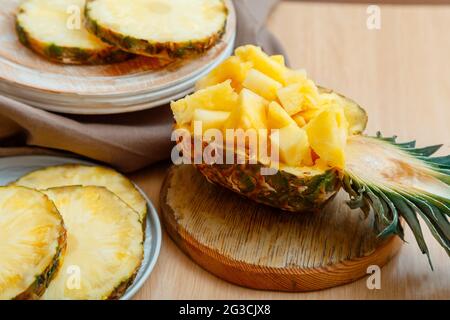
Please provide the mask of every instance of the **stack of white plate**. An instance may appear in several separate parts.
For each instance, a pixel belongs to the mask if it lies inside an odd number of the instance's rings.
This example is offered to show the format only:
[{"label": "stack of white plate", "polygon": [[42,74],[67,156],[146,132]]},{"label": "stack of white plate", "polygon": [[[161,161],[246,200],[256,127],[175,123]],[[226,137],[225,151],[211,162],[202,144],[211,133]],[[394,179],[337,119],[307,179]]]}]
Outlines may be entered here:
[{"label": "stack of white plate", "polygon": [[122,63],[100,66],[65,66],[52,63],[38,56],[20,44],[17,38],[14,28],[14,15],[21,0],[11,0],[2,5],[0,9],[0,83],[0,94],[42,109],[62,113],[85,114],[112,114],[136,111],[160,106],[189,94],[194,88],[195,82],[207,74],[222,61],[232,54],[236,35],[236,17],[232,1],[226,1],[230,12],[224,37],[216,46],[200,57],[158,70],[152,69],[152,60],[145,57],[139,57]]}]

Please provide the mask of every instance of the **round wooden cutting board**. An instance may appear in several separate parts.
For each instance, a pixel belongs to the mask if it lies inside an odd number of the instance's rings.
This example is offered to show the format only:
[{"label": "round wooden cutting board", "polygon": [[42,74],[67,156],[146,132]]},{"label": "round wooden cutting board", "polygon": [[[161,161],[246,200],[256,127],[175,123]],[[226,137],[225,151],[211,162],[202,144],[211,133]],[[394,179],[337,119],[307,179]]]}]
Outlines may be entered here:
[{"label": "round wooden cutting board", "polygon": [[372,265],[383,266],[395,255],[403,243],[397,236],[383,241],[378,239],[372,228],[373,218],[372,214],[365,220],[359,210],[350,210],[345,202],[346,196],[343,192],[319,214],[306,213],[292,214],[255,203],[220,187],[211,184],[190,165],[172,166],[162,187],[161,196],[162,219],[168,233],[180,248],[200,266],[224,280],[246,287],[258,289],[296,292],[318,290],[349,283],[367,275],[367,268]]}]

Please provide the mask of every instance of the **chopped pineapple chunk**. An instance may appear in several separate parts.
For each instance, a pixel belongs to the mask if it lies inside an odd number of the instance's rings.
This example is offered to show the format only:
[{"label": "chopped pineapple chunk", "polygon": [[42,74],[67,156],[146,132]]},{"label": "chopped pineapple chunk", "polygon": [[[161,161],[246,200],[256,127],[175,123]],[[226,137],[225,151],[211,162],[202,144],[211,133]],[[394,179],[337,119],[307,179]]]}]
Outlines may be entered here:
[{"label": "chopped pineapple chunk", "polygon": [[289,115],[293,115],[299,112],[303,109],[303,105],[304,97],[300,91],[301,89],[301,85],[297,83],[278,89],[277,94],[278,98],[282,105]]},{"label": "chopped pineapple chunk", "polygon": [[200,90],[185,98],[171,103],[171,108],[174,114],[175,119],[178,125],[188,124],[192,121],[195,109],[203,109],[221,111],[231,111],[236,104],[238,99],[238,95],[231,86],[231,79],[224,82],[201,90]]},{"label": "chopped pineapple chunk", "polygon": [[298,114],[293,116],[292,117],[295,122],[296,122],[299,127],[304,127],[306,125],[306,121],[304,117],[302,115]]},{"label": "chopped pineapple chunk", "polygon": [[268,127],[271,129],[277,129],[288,126],[297,124],[295,122],[283,108],[276,102],[271,102],[268,107],[267,117],[268,119]]},{"label": "chopped pineapple chunk", "polygon": [[230,116],[230,112],[222,111],[216,111],[201,109],[196,109],[194,112],[193,120],[191,124],[192,126],[192,131],[194,131],[194,125],[196,121],[201,122],[203,131],[210,129],[221,129],[226,121]]},{"label": "chopped pineapple chunk", "polygon": [[306,82],[308,80],[306,71],[302,69],[298,70],[290,70],[286,71],[283,77],[283,81],[285,85],[289,85],[297,83],[298,84],[302,84]]},{"label": "chopped pineapple chunk", "polygon": [[275,100],[277,96],[277,90],[281,88],[282,84],[274,80],[263,73],[255,69],[251,69],[248,73],[246,78],[243,83],[244,87],[251,90],[261,96],[270,101]]},{"label": "chopped pineapple chunk", "polygon": [[254,68],[263,73],[269,77],[281,83],[284,83],[284,76],[287,70],[287,68],[282,65],[277,61],[276,61],[263,52],[261,48],[249,45],[236,49],[235,54],[244,61],[249,61],[253,63]]},{"label": "chopped pineapple chunk", "polygon": [[291,166],[312,165],[311,150],[306,131],[300,128],[296,125],[289,125],[291,126],[284,127],[273,133],[272,133],[270,137],[272,145],[274,145],[278,148],[281,161]]},{"label": "chopped pineapple chunk", "polygon": [[348,129],[348,123],[345,117],[343,110],[339,108],[330,108],[323,111],[306,125],[305,129],[308,135],[311,146],[315,153],[330,166],[334,167],[343,168],[345,164],[345,156],[344,151],[346,144]]},{"label": "chopped pineapple chunk", "polygon": [[285,66],[285,59],[283,55],[272,55],[270,58],[274,61],[283,66]]},{"label": "chopped pineapple chunk", "polygon": [[243,62],[239,57],[233,56],[227,59],[223,62],[217,67],[208,75],[203,78],[197,82],[196,86],[196,90],[200,90],[227,80],[231,80],[231,86],[238,92],[240,92],[242,88],[242,83],[245,79],[249,70],[254,66],[251,62]]},{"label": "chopped pineapple chunk", "polygon": [[238,128],[245,129],[263,129],[267,128],[266,106],[268,102],[265,99],[251,91],[243,88],[239,96],[239,101],[237,107],[233,109],[230,116],[225,124],[225,128],[234,129]]}]

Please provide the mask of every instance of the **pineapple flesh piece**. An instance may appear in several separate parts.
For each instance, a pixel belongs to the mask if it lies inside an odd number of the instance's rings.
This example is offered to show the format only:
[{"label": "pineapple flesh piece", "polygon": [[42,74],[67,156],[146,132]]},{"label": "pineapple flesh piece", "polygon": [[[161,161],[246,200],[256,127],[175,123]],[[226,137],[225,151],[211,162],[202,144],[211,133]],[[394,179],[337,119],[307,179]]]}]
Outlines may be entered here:
[{"label": "pineapple flesh piece", "polygon": [[248,73],[253,66],[251,62],[242,62],[239,58],[235,56],[231,56],[224,61],[209,74],[200,80],[196,84],[196,90],[200,90],[223,82],[227,80],[231,80],[231,86],[239,93],[242,89],[242,84],[246,77]]},{"label": "pineapple flesh piece", "polygon": [[74,164],[68,164],[66,165],[54,166],[34,171],[25,175],[11,184],[17,186],[22,186],[39,190],[45,190],[50,188],[75,185],[86,186],[99,186],[107,188],[116,194],[139,214],[141,220],[144,224],[147,213],[147,202],[131,181],[121,174],[109,168],[94,166],[89,166]]},{"label": "pineapple flesh piece", "polygon": [[247,89],[243,89],[239,95],[239,101],[237,107],[233,109],[228,120],[227,120],[225,124],[225,128],[230,129],[250,129],[250,128],[258,130],[267,128],[267,124],[266,109],[267,101],[263,98],[255,93]]},{"label": "pineapple flesh piece", "polygon": [[238,101],[238,94],[236,93],[231,85],[231,80],[227,80],[222,83],[200,90],[191,95],[177,101],[173,101],[171,104],[171,108],[176,120],[177,125],[183,125],[190,124],[193,118],[196,109],[202,109],[218,111],[231,111]]},{"label": "pineapple flesh piece", "polygon": [[345,149],[348,131],[348,123],[345,117],[344,112],[340,109],[329,109],[321,112],[319,115],[306,125],[305,129],[310,140],[311,146],[314,151],[319,157],[330,165],[342,169],[345,165]]},{"label": "pineapple flesh piece", "polygon": [[42,295],[48,284],[53,278],[60,265],[60,260],[66,245],[66,233],[62,218],[53,204],[43,193],[26,188],[25,187],[0,187],[0,300],[19,299],[36,299]]},{"label": "pineapple flesh piece", "polygon": [[270,138],[272,144],[276,144],[277,148],[279,151],[280,160],[289,166],[297,167],[306,166],[312,166],[311,150],[306,131],[300,128],[296,124],[282,128],[271,134]]},{"label": "pineapple flesh piece", "polygon": [[277,102],[273,101],[269,104],[267,113],[268,115],[268,127],[271,129],[278,129],[292,125],[295,125],[296,123],[293,118],[291,118],[287,112],[286,112]]},{"label": "pineapple flesh piece", "polygon": [[247,89],[251,90],[261,96],[270,101],[276,99],[278,89],[282,88],[282,84],[274,80],[268,76],[261,72],[255,69],[251,69],[248,73],[247,76],[242,84]]},{"label": "pineapple flesh piece", "polygon": [[278,89],[277,94],[279,100],[284,108],[290,116],[294,115],[302,111],[304,98],[303,94],[300,91],[301,85],[297,83]]},{"label": "pineapple flesh piece", "polygon": [[120,298],[133,281],[143,259],[143,230],[138,213],[129,206],[113,193],[102,187],[88,186],[89,187],[72,186],[49,189],[43,192],[53,201],[63,217],[67,230],[67,249],[62,266],[55,278],[49,285],[41,299],[45,300],[95,300],[116,299]]},{"label": "pineapple flesh piece", "polygon": [[228,10],[223,0],[88,0],[86,10],[86,25],[89,30],[100,38],[128,52],[168,60],[180,59],[205,52],[216,44],[225,32],[228,15]]},{"label": "pineapple flesh piece", "polygon": [[192,125],[192,130],[194,133],[194,124],[199,121],[202,125],[203,131],[210,129],[221,129],[230,115],[230,112],[220,111],[214,111],[202,109],[195,109],[194,113]]},{"label": "pineapple flesh piece", "polygon": [[118,62],[129,59],[132,55],[103,42],[86,30],[82,22],[82,14],[85,4],[85,0],[27,0],[20,5],[16,20],[16,29],[21,43],[50,60],[61,63],[68,64],[98,64]]}]

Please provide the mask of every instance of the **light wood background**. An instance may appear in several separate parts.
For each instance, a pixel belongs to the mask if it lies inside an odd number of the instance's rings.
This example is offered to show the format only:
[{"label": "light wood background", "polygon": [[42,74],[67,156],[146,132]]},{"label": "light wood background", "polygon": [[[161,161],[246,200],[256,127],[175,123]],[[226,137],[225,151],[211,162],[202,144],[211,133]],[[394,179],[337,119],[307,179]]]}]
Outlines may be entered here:
[{"label": "light wood background", "polygon": [[[335,89],[356,100],[368,110],[370,116],[368,132],[372,134],[379,130],[386,134],[396,134],[402,139],[417,139],[420,145],[445,143],[442,154],[450,154],[450,5],[419,5],[381,4],[382,30],[368,30],[366,24],[368,4],[330,3],[318,3],[298,1],[282,2],[274,11],[269,23],[270,28],[284,44],[293,66],[306,69],[312,78],[324,86]],[[418,299],[450,299],[450,259],[426,231],[435,271],[431,272],[426,258],[421,255],[409,231],[406,238],[411,244],[405,244],[397,257],[382,269],[382,282],[380,290],[367,290],[365,279],[348,285],[312,293],[293,294],[250,290],[227,283],[211,275],[196,265],[179,250],[165,233],[160,257],[152,276],[135,299]],[[133,179],[143,188],[158,207],[160,186],[169,164],[158,164],[134,175]]]}]

